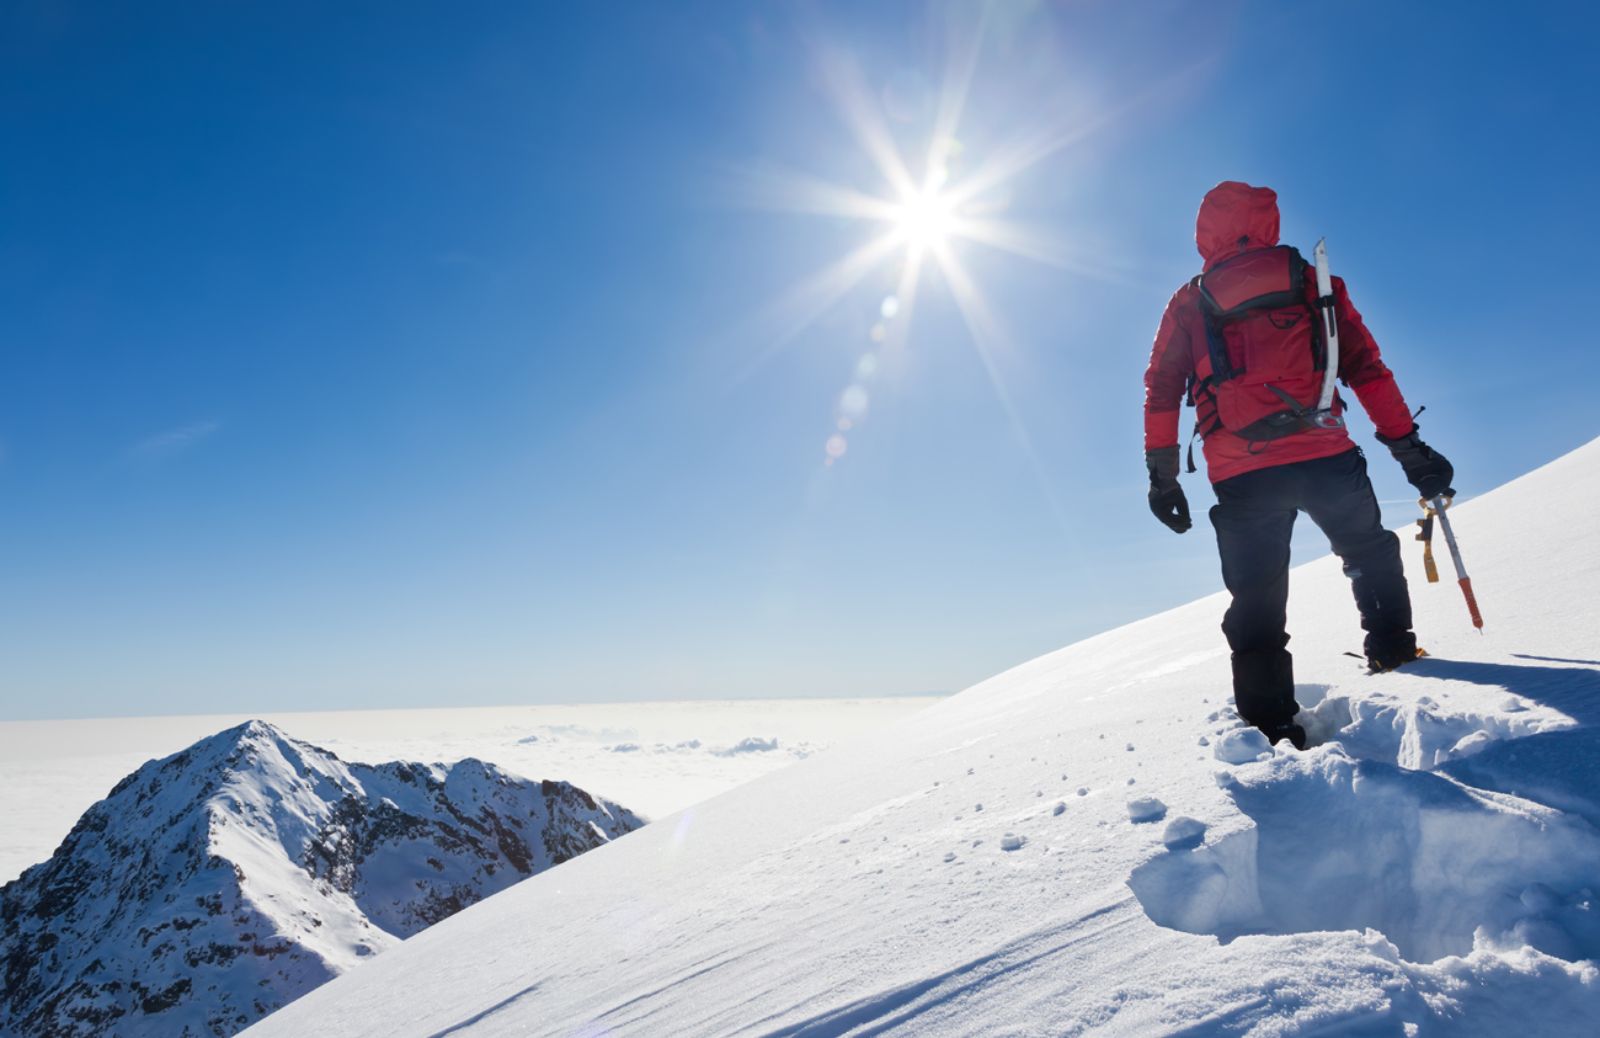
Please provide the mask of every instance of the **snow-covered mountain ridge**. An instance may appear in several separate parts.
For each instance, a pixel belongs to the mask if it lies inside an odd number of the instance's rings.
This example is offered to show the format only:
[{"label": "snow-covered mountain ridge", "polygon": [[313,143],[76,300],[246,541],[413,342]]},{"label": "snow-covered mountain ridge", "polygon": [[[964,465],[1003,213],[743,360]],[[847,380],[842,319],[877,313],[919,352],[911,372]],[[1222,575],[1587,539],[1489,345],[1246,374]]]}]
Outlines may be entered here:
[{"label": "snow-covered mountain ridge", "polygon": [[632,813],[563,782],[532,782],[470,758],[451,765],[349,763],[257,720],[225,731],[135,771],[85,814],[52,858],[0,890],[0,1034],[26,1036],[224,1036],[469,904],[643,825]]},{"label": "snow-covered mountain ridge", "polygon": [[[1405,543],[1421,637],[1435,658],[1374,678],[1342,653],[1362,644],[1347,582],[1331,557],[1295,569],[1290,619],[1301,697],[1319,746],[1267,752],[1232,716],[1220,594],[1079,643],[1001,674],[872,737],[836,748],[695,807],[459,914],[254,1026],[250,1036],[761,1035],[1589,1035],[1599,1018],[1600,764],[1600,440],[1453,511],[1488,626],[1478,636],[1452,583],[1424,584],[1417,545]],[[1198,530],[1191,551],[1213,550]]]}]

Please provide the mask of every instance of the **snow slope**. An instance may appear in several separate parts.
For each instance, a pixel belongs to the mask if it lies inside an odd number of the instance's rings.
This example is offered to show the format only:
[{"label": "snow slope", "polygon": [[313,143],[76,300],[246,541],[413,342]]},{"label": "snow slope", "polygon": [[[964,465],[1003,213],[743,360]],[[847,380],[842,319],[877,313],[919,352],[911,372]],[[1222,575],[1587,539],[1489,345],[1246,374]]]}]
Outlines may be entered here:
[{"label": "snow slope", "polygon": [[[1591,1035],[1600,1016],[1600,829],[1600,536],[1600,440],[1453,512],[1488,625],[1483,637],[1471,629],[1455,586],[1421,584],[1418,545],[1405,543],[1423,641],[1436,656],[1391,676],[1369,677],[1343,652],[1361,645],[1353,604],[1336,560],[1323,559],[1295,570],[1291,624],[1306,718],[1322,745],[1271,753],[1231,715],[1217,595],[1019,665],[873,737],[824,753],[677,815],[463,912],[257,1024],[250,1036],[1013,1034],[1017,1035]],[[1212,550],[1199,530],[1192,550]]]},{"label": "snow slope", "polygon": [[471,903],[642,826],[637,816],[563,782],[525,780],[470,758],[452,765],[349,763],[257,720],[204,739],[180,753],[144,765],[86,813],[55,854],[0,891],[0,1034],[50,1037],[230,1035],[285,1003]]}]

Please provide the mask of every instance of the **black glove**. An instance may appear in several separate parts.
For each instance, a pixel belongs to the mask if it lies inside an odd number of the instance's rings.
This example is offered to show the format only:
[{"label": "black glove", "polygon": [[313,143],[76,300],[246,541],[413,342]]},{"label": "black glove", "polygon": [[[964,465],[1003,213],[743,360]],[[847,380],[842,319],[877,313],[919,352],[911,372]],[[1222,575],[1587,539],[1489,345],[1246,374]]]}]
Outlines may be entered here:
[{"label": "black glove", "polygon": [[1192,524],[1187,500],[1178,482],[1179,462],[1179,447],[1174,446],[1146,451],[1146,461],[1151,483],[1148,498],[1151,509],[1156,518],[1175,532],[1181,534],[1190,529]]},{"label": "black glove", "polygon": [[1453,468],[1447,459],[1419,439],[1417,426],[1413,425],[1412,430],[1403,437],[1391,438],[1378,434],[1376,438],[1387,447],[1402,467],[1406,477],[1424,499],[1430,500],[1438,496],[1453,497],[1455,492],[1450,485],[1453,479]]}]

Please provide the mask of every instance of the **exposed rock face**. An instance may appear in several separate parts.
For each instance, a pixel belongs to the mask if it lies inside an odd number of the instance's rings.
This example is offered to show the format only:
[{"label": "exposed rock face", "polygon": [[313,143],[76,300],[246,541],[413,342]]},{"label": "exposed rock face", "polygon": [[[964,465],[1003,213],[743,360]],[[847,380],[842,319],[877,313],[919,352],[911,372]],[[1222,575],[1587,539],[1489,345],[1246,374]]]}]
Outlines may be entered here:
[{"label": "exposed rock face", "polygon": [[85,814],[52,857],[0,890],[0,1034],[28,1036],[226,1036],[378,952],[501,889],[643,825],[635,814],[564,782],[523,780],[472,758],[447,766],[409,763],[353,764],[254,720],[138,769]]}]

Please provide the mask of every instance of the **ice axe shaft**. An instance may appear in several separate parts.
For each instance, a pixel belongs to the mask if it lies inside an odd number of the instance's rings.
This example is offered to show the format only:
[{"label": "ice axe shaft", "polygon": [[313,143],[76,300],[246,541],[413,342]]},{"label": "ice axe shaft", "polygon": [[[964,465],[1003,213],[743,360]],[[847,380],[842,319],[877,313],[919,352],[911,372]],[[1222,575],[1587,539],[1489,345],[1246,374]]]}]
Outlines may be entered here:
[{"label": "ice axe shaft", "polygon": [[1442,495],[1432,499],[1430,503],[1438,519],[1456,571],[1459,584],[1463,592],[1474,627],[1481,631],[1483,627],[1483,622],[1463,560],[1446,511],[1449,503]]},{"label": "ice axe shaft", "polygon": [[[1314,265],[1318,296],[1317,300],[1318,316],[1322,326],[1322,336],[1325,349],[1323,379],[1312,421],[1321,429],[1344,428],[1343,418],[1334,414],[1333,408],[1340,353],[1335,299],[1327,255],[1325,239],[1319,239],[1314,250]],[[1291,408],[1298,410],[1300,405],[1291,399]]]}]

